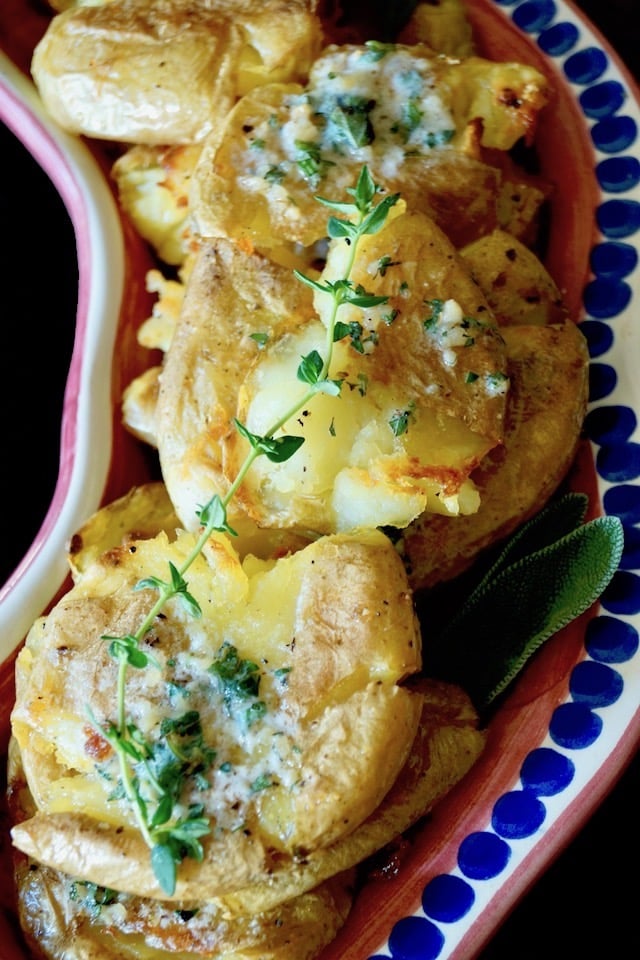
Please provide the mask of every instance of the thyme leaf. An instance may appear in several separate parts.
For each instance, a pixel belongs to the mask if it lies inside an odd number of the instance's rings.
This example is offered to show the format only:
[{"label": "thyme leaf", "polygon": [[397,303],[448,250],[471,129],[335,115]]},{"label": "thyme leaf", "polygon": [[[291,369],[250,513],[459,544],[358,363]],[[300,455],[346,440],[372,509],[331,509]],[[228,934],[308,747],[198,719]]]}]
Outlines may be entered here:
[{"label": "thyme leaf", "polygon": [[[297,279],[332,298],[327,334],[325,357],[315,350],[301,360],[296,375],[309,389],[261,436],[236,419],[232,422],[249,445],[248,452],[225,496],[214,493],[209,501],[195,511],[202,527],[190,552],[179,568],[170,561],[168,579],[152,576],[142,578],[133,589],[152,589],[158,595],[135,633],[104,638],[117,665],[117,722],[99,723],[88,707],[91,723],[111,746],[118,760],[120,779],[111,797],[129,802],[141,833],[150,850],[152,870],[163,891],[171,896],[175,891],[178,866],[187,856],[201,862],[204,853],[201,841],[212,829],[201,805],[192,805],[183,816],[182,798],[187,782],[206,789],[206,773],[215,759],[215,751],[204,743],[198,712],[194,711],[162,720],[159,739],[152,743],[127,715],[127,669],[143,669],[151,663],[159,664],[140,645],[169,601],[176,598],[194,619],[201,616],[201,607],[189,589],[185,575],[214,532],[236,536],[228,521],[227,509],[256,458],[262,455],[279,464],[293,457],[305,438],[277,433],[319,393],[339,396],[344,381],[329,376],[340,307],[346,303],[364,309],[387,302],[387,298],[374,296],[350,281],[360,238],[380,230],[399,195],[388,195],[375,204],[379,190],[365,165],[355,186],[347,191],[354,201],[346,203],[317,199],[345,217],[329,216],[327,234],[350,242],[348,263],[344,278],[324,284],[295,271]],[[239,657],[234,647],[223,644],[209,671],[218,680],[226,705],[249,698],[244,715],[248,727],[262,719],[267,705],[258,698],[260,675],[257,665]],[[321,176],[326,166],[316,143],[298,143],[300,170],[309,177]],[[349,136],[362,136],[362,105],[352,104],[347,129]],[[253,781],[252,791],[262,790],[272,785],[271,775],[265,774]],[[265,178],[279,182],[285,174],[280,168],[270,168]],[[259,347],[268,342],[264,333],[251,335]]]}]

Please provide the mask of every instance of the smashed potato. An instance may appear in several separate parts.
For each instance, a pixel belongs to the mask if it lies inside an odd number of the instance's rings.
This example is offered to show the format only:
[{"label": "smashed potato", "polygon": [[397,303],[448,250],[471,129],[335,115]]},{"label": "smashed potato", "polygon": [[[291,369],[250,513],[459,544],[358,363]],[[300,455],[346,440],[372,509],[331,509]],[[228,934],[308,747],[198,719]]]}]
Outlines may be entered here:
[{"label": "smashed potato", "polygon": [[479,757],[486,743],[486,732],[479,729],[476,711],[466,693],[455,685],[426,680],[418,688],[423,698],[423,707],[417,733],[408,758],[393,786],[378,808],[351,834],[329,846],[311,853],[302,862],[280,863],[268,879],[221,897],[221,903],[231,911],[260,911],[271,908],[314,887],[325,879],[362,862],[408,829],[431,810],[468,771]]},{"label": "smashed potato", "polygon": [[531,139],[538,114],[549,97],[545,78],[532,68],[516,64],[497,64],[475,57],[460,61],[440,56],[424,45],[370,45],[329,46],[313,63],[306,87],[296,83],[263,85],[241,99],[204,145],[193,183],[192,201],[198,232],[205,236],[234,238],[264,250],[285,241],[310,246],[325,235],[326,213],[314,199],[316,193],[339,201],[363,164],[368,165],[376,182],[392,193],[400,190],[410,209],[429,213],[458,246],[497,226],[497,202],[502,172],[483,162],[482,149],[508,150],[519,138]]},{"label": "smashed potato", "polygon": [[[350,910],[356,867],[418,822],[469,770],[486,744],[473,704],[463,689],[425,679],[413,593],[453,577],[540,507],[562,481],[576,448],[587,399],[585,339],[567,319],[560,293],[533,251],[539,214],[551,185],[517,167],[510,148],[530,146],[549,93],[546,77],[532,67],[477,57],[462,0],[417,4],[395,43],[361,36],[340,4],[298,0],[52,0],[58,11],[33,55],[33,76],[53,119],[70,131],[110,141],[111,172],[122,210],[161,262],[146,275],[156,306],[138,330],[138,343],[165,355],[125,389],[122,407],[126,427],[158,452],[161,479],[101,508],[68,544],[73,587],[31,630],[16,663],[9,788],[20,920],[34,953],[48,960],[156,960],[199,956],[235,960],[312,960],[336,934]],[[328,225],[327,200],[351,217],[365,171],[375,199],[398,200],[378,226],[352,243]],[[246,455],[255,446],[304,438],[294,456],[259,456],[245,474]],[[309,391],[302,364],[331,355],[318,392]],[[332,298],[342,283],[355,293],[355,305]]]},{"label": "smashed potato", "polygon": [[[237,496],[237,503],[258,526],[324,533],[390,524],[401,527],[424,511],[472,513],[479,504],[468,476],[490,449],[501,442],[508,383],[503,344],[481,295],[448,240],[426,216],[402,212],[377,234],[364,239],[352,282],[389,299],[364,313],[345,304],[338,315],[350,334],[336,344],[332,375],[345,381],[340,396],[316,395],[303,411],[284,423],[279,433],[306,437],[296,456],[281,464],[257,460]],[[231,422],[234,416],[257,434],[264,434],[305,392],[295,373],[299,357],[323,350],[326,337],[322,296],[314,307],[307,288],[286,271],[256,255],[248,256],[224,241],[204,246],[188,287],[178,328],[166,355],[159,389],[156,427],[163,476],[184,525],[193,528],[196,507],[213,488],[222,494],[238,471],[247,446]],[[342,274],[349,247],[339,239],[333,243],[321,279],[329,282]],[[259,334],[267,340],[261,348],[251,337]]]},{"label": "smashed potato", "polygon": [[286,81],[304,76],[321,44],[321,28],[306,0],[268,0],[257,5],[249,0],[113,0],[105,5],[71,7],[53,17],[32,58],[32,73],[46,109],[62,128],[86,136],[138,144],[177,145],[201,141],[223,120],[236,98],[261,83]]},{"label": "smashed potato", "polygon": [[138,144],[125,151],[112,166],[111,173],[117,188],[120,204],[140,235],[152,246],[161,260],[170,265],[181,265],[197,240],[191,227],[189,201],[189,183],[202,148],[197,144],[163,147]]},{"label": "smashed potato", "polygon": [[453,578],[468,568],[482,550],[506,537],[539,510],[558,487],[575,457],[588,400],[588,352],[585,337],[574,323],[508,327],[502,330],[506,344],[510,387],[504,446],[490,453],[473,475],[479,489],[482,506],[475,515],[452,519],[424,515],[409,525],[402,535],[402,549],[413,590],[424,589]]},{"label": "smashed potato", "polygon": [[[156,665],[131,674],[127,706],[140,735],[158,750],[161,722],[183,722],[185,710],[198,713],[202,734],[203,777],[185,787],[185,801],[202,803],[214,827],[204,842],[203,862],[185,861],[173,898],[206,899],[267,878],[278,862],[328,846],[354,831],[380,804],[402,768],[414,740],[422,706],[422,696],[398,684],[420,667],[420,637],[402,563],[387,537],[374,533],[323,538],[290,556],[263,562],[249,556],[242,565],[225,538],[213,538],[190,570],[189,593],[198,600],[203,614],[193,621],[174,600],[143,643]],[[166,534],[113,546],[94,563],[90,543],[82,549],[75,585],[49,615],[34,624],[16,665],[17,698],[11,721],[37,813],[12,831],[16,847],[51,868],[139,896],[163,897],[129,803],[114,793],[118,761],[104,734],[116,703],[118,667],[104,638],[131,633],[152,602],[148,590],[132,590],[141,577],[162,577],[169,560],[178,568],[193,547],[193,535],[179,532],[173,540]],[[233,678],[249,669],[260,678],[245,697],[235,690]],[[119,532],[130,505],[105,518]],[[88,533],[101,529],[104,519],[100,514]],[[153,509],[157,509],[157,490],[151,491]]]},{"label": "smashed potato", "polygon": [[[166,960],[168,953],[178,957],[215,957],[219,960],[255,960],[257,953],[264,960],[311,960],[336,934],[346,919],[351,905],[354,876],[352,870],[336,875],[314,889],[266,911],[232,915],[216,901],[187,901],[169,904],[121,893],[48,868],[15,852],[18,909],[21,923],[32,957],[61,960]],[[14,740],[10,744],[8,781],[12,821],[21,822],[34,814],[33,802],[25,782],[19,750]]]},{"label": "smashed potato", "polygon": [[435,3],[427,1],[416,3],[408,20],[398,35],[398,42],[408,44],[422,43],[434,50],[452,57],[465,58],[475,54],[475,47],[472,29],[466,13],[464,0],[439,0]]},{"label": "smashed potato", "polygon": [[555,282],[536,254],[523,243],[508,232],[501,230],[496,230],[463,248],[460,252],[471,271],[472,275],[482,290],[499,325],[537,325],[563,322],[568,319],[562,296]]}]

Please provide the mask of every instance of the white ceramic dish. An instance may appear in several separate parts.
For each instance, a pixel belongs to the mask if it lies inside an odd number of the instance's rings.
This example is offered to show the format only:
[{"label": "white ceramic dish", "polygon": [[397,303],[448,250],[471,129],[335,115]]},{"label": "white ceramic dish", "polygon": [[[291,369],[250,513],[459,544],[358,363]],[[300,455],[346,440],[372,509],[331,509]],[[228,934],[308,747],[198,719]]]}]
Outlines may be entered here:
[{"label": "white ceramic dish", "polygon": [[[597,609],[547,644],[516,683],[490,725],[488,749],[473,770],[415,835],[396,875],[370,882],[358,898],[350,921],[322,960],[471,960],[515,903],[593,812],[640,744],[640,558],[637,529],[640,518],[640,446],[636,440],[640,393],[636,372],[640,355],[638,255],[640,248],[640,107],[633,81],[612,52],[569,2],[476,0],[469,7],[480,37],[495,58],[527,59],[548,71],[559,93],[540,135],[540,155],[558,185],[553,203],[549,265],[565,290],[567,302],[586,333],[591,350],[591,401],[575,484],[589,492],[601,511],[622,517],[627,541],[621,566]],[[72,217],[78,246],[80,283],[75,344],[65,399],[60,473],[53,501],[33,546],[0,592],[0,659],[5,658],[5,686],[13,652],[29,625],[61,587],[65,577],[64,544],[77,525],[104,499],[122,465],[121,439],[113,428],[113,369],[107,357],[123,363],[123,286],[143,268],[136,251],[126,243],[111,193],[93,151],[50,125],[25,74],[3,56],[0,80],[0,116],[25,144],[58,188]],[[127,470],[133,477],[138,466],[128,462]]]},{"label": "white ceramic dish", "polygon": [[[66,577],[65,547],[68,538],[85,515],[99,504],[110,462],[111,432],[110,364],[102,361],[112,356],[118,322],[124,275],[124,247],[118,214],[104,178],[87,148],[76,138],[66,136],[47,119],[29,81],[3,54],[0,60],[0,116],[25,145],[57,187],[73,220],[79,257],[79,293],[76,323],[76,338],[65,400],[61,463],[58,483],[47,515],[29,551],[0,590],[0,659],[5,659],[18,644],[36,615],[45,607]],[[103,267],[109,262],[109,274]]]}]

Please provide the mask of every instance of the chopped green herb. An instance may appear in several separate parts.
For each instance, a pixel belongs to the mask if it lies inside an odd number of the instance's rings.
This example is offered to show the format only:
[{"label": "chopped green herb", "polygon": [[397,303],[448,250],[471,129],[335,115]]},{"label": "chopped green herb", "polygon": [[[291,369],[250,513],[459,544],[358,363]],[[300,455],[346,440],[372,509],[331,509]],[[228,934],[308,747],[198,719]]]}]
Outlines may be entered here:
[{"label": "chopped green herb", "polygon": [[270,774],[262,774],[255,779],[250,786],[251,793],[259,792],[269,788],[274,785],[273,781]]},{"label": "chopped green herb", "polygon": [[374,129],[369,115],[375,106],[375,101],[369,98],[347,95],[340,97],[328,117],[327,138],[337,147],[344,143],[350,149],[366,146],[372,143],[375,138]]},{"label": "chopped green herb", "polygon": [[264,175],[264,180],[270,183],[281,184],[287,174],[281,166],[273,166],[268,169]]},{"label": "chopped green herb", "polygon": [[260,669],[255,662],[240,657],[235,646],[225,641],[220,648],[212,665],[209,667],[209,671],[217,680],[226,702],[258,696],[260,684]]},{"label": "chopped green herb", "polygon": [[396,45],[393,43],[387,43],[374,40],[364,42],[367,49],[362,58],[363,60],[374,63],[379,61],[396,49]]},{"label": "chopped green herb", "polygon": [[415,408],[415,402],[412,401],[406,409],[396,412],[390,419],[389,424],[395,437],[400,436],[407,432],[409,423],[413,416]]},{"label": "chopped green herb", "polygon": [[400,261],[393,261],[390,256],[385,255],[379,259],[378,264],[378,272],[380,276],[384,277],[388,269],[392,266],[400,265]]},{"label": "chopped green herb", "polygon": [[94,883],[82,880],[75,880],[71,882],[69,890],[69,898],[84,908],[94,920],[98,918],[101,912],[103,907],[108,906],[116,902],[118,895],[117,891],[99,885]]}]

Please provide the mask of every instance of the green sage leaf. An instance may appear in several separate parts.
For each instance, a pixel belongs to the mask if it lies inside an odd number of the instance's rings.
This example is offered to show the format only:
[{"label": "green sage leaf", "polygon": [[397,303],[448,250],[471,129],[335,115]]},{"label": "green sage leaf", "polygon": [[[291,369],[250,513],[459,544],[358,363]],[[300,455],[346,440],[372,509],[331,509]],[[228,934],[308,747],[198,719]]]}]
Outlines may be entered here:
[{"label": "green sage leaf", "polygon": [[[486,709],[506,688],[543,643],[596,602],[610,582],[619,564],[623,547],[623,528],[618,517],[609,516],[597,518],[566,533],[556,540],[510,562],[500,561],[472,592],[458,614],[433,641],[426,643],[425,670],[430,675],[465,687],[479,712]],[[540,534],[542,530],[530,527],[521,536]],[[517,537],[512,556],[517,555]]]}]

